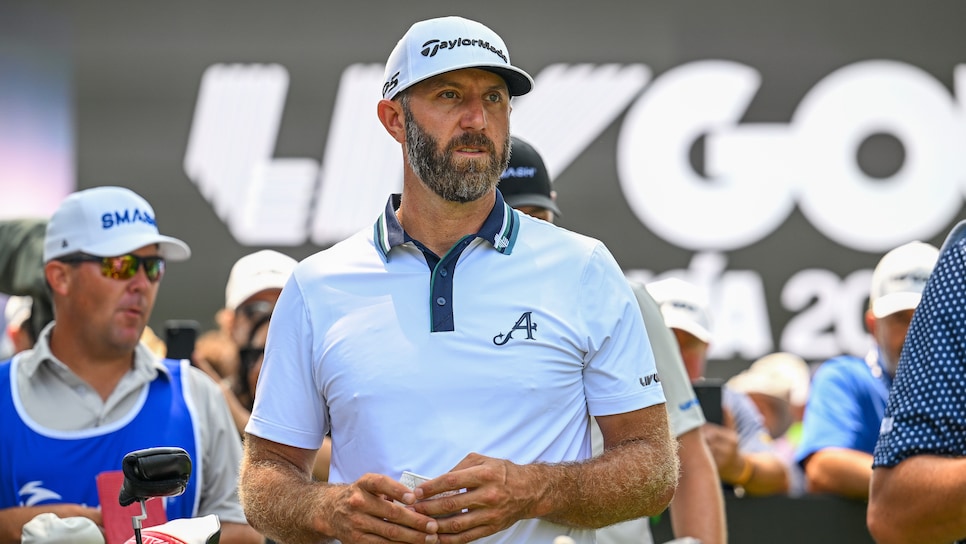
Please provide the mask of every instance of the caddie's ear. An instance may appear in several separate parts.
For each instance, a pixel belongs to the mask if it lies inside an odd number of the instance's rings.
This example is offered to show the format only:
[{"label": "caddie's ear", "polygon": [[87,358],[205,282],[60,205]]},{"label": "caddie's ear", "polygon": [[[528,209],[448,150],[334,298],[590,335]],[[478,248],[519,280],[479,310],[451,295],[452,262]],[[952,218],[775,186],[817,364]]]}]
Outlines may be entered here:
[{"label": "caddie's ear", "polygon": [[44,269],[46,280],[52,292],[64,296],[68,295],[71,278],[69,271],[72,265],[54,260],[45,264]]},{"label": "caddie's ear", "polygon": [[402,105],[399,101],[393,100],[381,99],[377,106],[377,114],[381,123],[387,131],[395,140],[401,144],[405,142],[406,132],[405,117]]}]

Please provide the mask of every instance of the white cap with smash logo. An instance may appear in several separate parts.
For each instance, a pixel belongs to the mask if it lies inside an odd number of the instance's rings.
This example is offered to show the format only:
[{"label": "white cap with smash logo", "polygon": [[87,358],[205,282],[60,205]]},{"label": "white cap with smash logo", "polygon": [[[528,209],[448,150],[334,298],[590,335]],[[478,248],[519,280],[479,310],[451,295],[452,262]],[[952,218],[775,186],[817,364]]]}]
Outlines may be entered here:
[{"label": "white cap with smash logo", "polygon": [[421,21],[413,24],[392,51],[386,65],[382,97],[391,99],[404,90],[424,80],[446,72],[469,68],[478,68],[496,73],[505,80],[511,97],[528,93],[533,88],[533,79],[527,72],[511,65],[508,50],[501,37],[483,24],[457,16],[450,16]]},{"label": "white cap with smash logo", "polygon": [[112,257],[126,254],[148,245],[159,244],[161,256],[170,261],[183,261],[190,257],[190,249],[184,241],[159,234],[153,209],[145,199],[127,188],[107,186],[82,190],[71,194],[62,202],[49,221],[45,234],[43,259],[45,263],[70,254],[83,253],[99,257]]}]

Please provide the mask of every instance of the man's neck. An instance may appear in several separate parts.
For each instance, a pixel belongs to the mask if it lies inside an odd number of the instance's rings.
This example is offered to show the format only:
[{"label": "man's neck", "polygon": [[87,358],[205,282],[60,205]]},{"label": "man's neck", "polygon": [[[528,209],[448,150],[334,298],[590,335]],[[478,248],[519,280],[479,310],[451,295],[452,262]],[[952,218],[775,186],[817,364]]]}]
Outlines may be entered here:
[{"label": "man's neck", "polygon": [[476,201],[461,203],[444,200],[425,186],[419,179],[404,180],[404,189],[400,206],[396,213],[398,220],[408,234],[419,241],[438,256],[442,256],[460,240],[465,236],[477,233],[492,210],[495,200],[495,191],[491,191]]},{"label": "man's neck", "polygon": [[121,352],[109,349],[99,349],[80,335],[69,332],[67,326],[55,322],[49,336],[49,347],[52,354],[95,390],[103,400],[107,399],[125,374],[133,368],[134,350]]}]

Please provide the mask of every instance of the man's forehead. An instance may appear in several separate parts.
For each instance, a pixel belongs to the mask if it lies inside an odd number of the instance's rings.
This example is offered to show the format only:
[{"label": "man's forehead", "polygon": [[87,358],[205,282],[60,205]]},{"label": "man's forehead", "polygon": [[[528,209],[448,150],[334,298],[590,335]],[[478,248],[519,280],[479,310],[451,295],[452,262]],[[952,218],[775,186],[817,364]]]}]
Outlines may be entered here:
[{"label": "man's forehead", "polygon": [[452,71],[437,75],[417,84],[417,86],[431,89],[452,86],[462,87],[479,82],[489,90],[501,90],[508,93],[506,81],[499,75],[493,72],[487,70],[476,68],[466,68]]}]

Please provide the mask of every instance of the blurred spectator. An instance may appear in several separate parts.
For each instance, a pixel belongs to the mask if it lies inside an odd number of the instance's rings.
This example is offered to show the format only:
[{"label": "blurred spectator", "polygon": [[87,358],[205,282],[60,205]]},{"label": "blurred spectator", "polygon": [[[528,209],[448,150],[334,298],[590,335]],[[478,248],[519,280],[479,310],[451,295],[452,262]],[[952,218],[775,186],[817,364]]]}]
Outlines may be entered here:
[{"label": "blurred spectator", "polygon": [[815,373],[803,421],[803,436],[795,459],[803,466],[806,476],[806,491],[813,493],[828,493],[854,499],[867,500],[872,472],[872,456],[903,344],[915,310],[920,301],[922,292],[937,260],[939,250],[931,245],[916,241],[894,248],[883,256],[873,272],[869,304],[865,317],[865,323],[874,343],[865,358],[848,355],[839,356],[822,363]]},{"label": "blurred spectator", "polygon": [[216,314],[217,329],[201,335],[196,344],[195,359],[199,366],[220,379],[228,379],[234,388],[239,362],[238,348],[245,344],[250,335],[253,323],[271,314],[282,288],[297,263],[295,259],[277,251],[265,249],[251,253],[237,260],[230,271],[225,290],[225,307]]},{"label": "blurred spectator", "polygon": [[4,360],[16,354],[31,348],[36,340],[36,331],[32,330],[31,311],[33,300],[30,296],[10,296],[7,301],[4,308],[5,325],[5,334],[3,340],[0,344],[0,360]]},{"label": "blurred spectator", "polygon": [[43,270],[57,317],[40,332],[34,348],[0,365],[0,414],[4,431],[0,436],[0,543],[20,543],[22,526],[40,513],[51,512],[63,517],[82,516],[101,524],[96,476],[102,472],[121,469],[121,458],[128,452],[161,444],[185,448],[200,469],[192,472],[185,494],[165,501],[166,516],[171,519],[217,514],[222,522],[222,542],[263,542],[263,538],[248,526],[236,493],[242,447],[217,389],[208,377],[185,363],[158,360],[140,340],[156,299],[167,261],[183,261],[191,255],[185,242],[159,234],[153,209],[143,198],[124,187],[99,187],[73,193],[64,200],[48,222],[43,247]]},{"label": "blurred spectator", "polygon": [[791,480],[789,494],[795,496],[801,495],[804,491],[804,475],[794,458],[798,434],[794,430],[800,426],[802,413],[808,394],[810,375],[808,364],[800,357],[791,353],[777,352],[764,356],[757,360],[747,369],[728,380],[727,385],[730,389],[748,395],[761,413],[765,426],[771,436],[774,449],[781,456],[789,470]]},{"label": "blurred spectator", "polygon": [[[706,421],[697,403],[674,337],[664,323],[658,306],[642,285],[632,284],[644,321],[667,402],[666,406],[672,434],[677,437],[681,471],[678,487],[670,507],[672,529],[677,537],[694,537],[706,544],[723,543],[727,541],[723,499],[713,458],[701,435],[700,427]],[[521,212],[552,223],[560,211],[555,202],[556,192],[551,189],[551,182],[542,158],[533,146],[514,135],[511,139],[511,155],[508,167],[502,176],[498,187],[506,202]],[[644,544],[652,541],[648,518],[639,518],[597,530],[597,541],[601,544]],[[592,445],[594,456],[603,452],[603,437],[598,426],[592,421]]]},{"label": "blurred spectator", "polygon": [[247,371],[243,371],[240,366],[241,350],[250,344],[256,324],[268,321],[280,293],[297,263],[293,258],[273,250],[261,250],[246,255],[237,260],[230,270],[225,293],[225,307],[218,313],[219,329],[207,332],[198,339],[192,359],[195,364],[207,372],[220,383],[239,433],[243,435],[250,415],[253,392],[249,390]]},{"label": "blurred spectator", "polygon": [[512,136],[510,162],[502,174],[498,187],[507,204],[523,213],[552,223],[561,213],[556,203],[556,192],[552,188],[551,180],[542,158],[533,146],[519,137]]},{"label": "blurred spectator", "polygon": [[[256,385],[263,359],[269,321],[279,295],[297,263],[295,259],[274,250],[260,250],[242,257],[232,266],[226,286],[226,304],[217,317],[221,326],[218,330],[210,331],[199,338],[193,358],[196,364],[218,380],[239,434],[244,437],[244,429],[250,418],[255,396]],[[330,440],[326,439],[317,457],[313,476],[322,482],[328,478]]]},{"label": "blurred spectator", "polygon": [[913,542],[928,544],[966,541],[966,386],[966,317],[966,222],[961,222],[949,234],[938,257],[938,262],[925,288],[909,329],[875,449],[867,522],[873,537],[881,544]]},{"label": "blurred spectator", "polygon": [[47,219],[31,219],[0,220],[0,293],[11,295],[30,296],[32,300],[29,329],[39,333],[53,318],[53,310],[43,271],[43,243]]},{"label": "blurred spectator", "polygon": [[[761,415],[749,397],[724,385],[722,389],[722,407],[724,415],[724,426],[705,422],[702,431],[715,460],[721,480],[740,494],[757,495],[785,494],[789,491],[789,471],[772,445],[770,436],[764,425]],[[707,299],[695,285],[677,278],[669,278],[646,284],[647,290],[659,305],[665,322],[674,334],[691,381],[696,382],[704,378],[711,337],[711,318]]]}]

